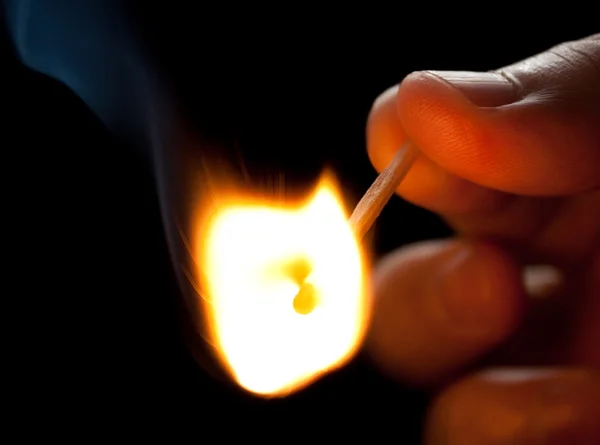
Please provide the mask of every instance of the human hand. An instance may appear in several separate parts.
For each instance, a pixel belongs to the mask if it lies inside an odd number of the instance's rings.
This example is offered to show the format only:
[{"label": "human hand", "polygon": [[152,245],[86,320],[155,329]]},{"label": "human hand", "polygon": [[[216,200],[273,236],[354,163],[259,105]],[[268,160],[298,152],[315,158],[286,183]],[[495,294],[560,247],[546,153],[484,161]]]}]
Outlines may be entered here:
[{"label": "human hand", "polygon": [[397,192],[404,198],[441,215],[458,234],[455,239],[420,243],[399,249],[381,261],[375,273],[376,299],[372,328],[367,346],[376,362],[388,373],[402,382],[439,391],[429,412],[424,441],[430,444],[600,444],[600,33],[578,41],[565,43],[541,54],[492,73],[415,72],[376,99],[366,128],[370,160],[380,172],[408,136],[422,153]]}]

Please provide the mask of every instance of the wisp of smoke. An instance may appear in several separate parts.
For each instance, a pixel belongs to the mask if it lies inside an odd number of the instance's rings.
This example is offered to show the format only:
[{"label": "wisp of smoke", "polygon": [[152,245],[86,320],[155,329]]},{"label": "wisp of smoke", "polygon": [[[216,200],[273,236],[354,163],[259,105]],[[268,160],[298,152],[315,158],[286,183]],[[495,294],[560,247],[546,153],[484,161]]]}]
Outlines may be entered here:
[{"label": "wisp of smoke", "polygon": [[210,371],[214,362],[208,359],[205,346],[202,342],[203,330],[199,301],[202,291],[195,277],[197,269],[190,237],[195,233],[196,212],[199,206],[206,206],[228,187],[234,188],[230,167],[215,162],[217,147],[201,143],[196,135],[190,132],[177,114],[165,84],[158,79],[157,72],[150,58],[139,43],[120,0],[6,0],[4,4],[6,24],[18,56],[26,66],[60,81],[81,98],[114,135],[134,141],[141,154],[153,168],[163,223],[172,261],[180,286],[184,310],[183,325],[192,352]]}]

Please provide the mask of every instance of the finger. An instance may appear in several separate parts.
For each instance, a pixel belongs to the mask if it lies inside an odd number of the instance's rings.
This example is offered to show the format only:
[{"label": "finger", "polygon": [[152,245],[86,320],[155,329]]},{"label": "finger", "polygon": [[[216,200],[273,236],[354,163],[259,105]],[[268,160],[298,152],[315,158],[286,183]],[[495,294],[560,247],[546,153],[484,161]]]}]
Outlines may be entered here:
[{"label": "finger", "polygon": [[[425,156],[420,156],[398,188],[398,193],[406,200],[440,214],[457,230],[473,236],[501,239],[505,241],[528,239],[539,231],[556,205],[555,200],[544,200],[520,197],[488,188],[463,179],[449,172]],[[389,89],[376,100],[369,116],[367,127],[367,141],[368,153],[375,168],[380,172],[388,165],[398,148],[402,145],[406,138],[398,117],[396,99],[398,86]]]},{"label": "finger", "polygon": [[[399,187],[397,192],[407,200],[417,205],[439,213],[457,215],[462,215],[476,213],[487,213],[511,201],[511,196],[473,183],[448,172],[425,156],[420,156],[413,165],[410,171]],[[380,95],[373,105],[367,124],[367,144],[369,157],[374,167],[380,172],[389,164],[395,153],[407,138],[398,119],[396,98],[399,86],[394,86]]]},{"label": "finger", "polygon": [[535,196],[556,196],[591,190],[600,186],[600,79],[600,34],[589,38],[563,44],[531,58],[493,73],[443,72],[417,72],[407,77],[400,86],[397,97],[398,115],[405,132],[427,156],[450,173],[475,183],[505,192]]},{"label": "finger", "polygon": [[[600,190],[587,193],[569,199],[521,197],[487,188],[461,178],[448,172],[425,156],[420,156],[396,191],[406,200],[440,214],[460,233],[481,238],[490,238],[501,240],[506,244],[520,245],[525,241],[532,255],[527,261],[546,262],[561,266],[586,261],[592,247],[600,242]],[[389,89],[377,99],[370,114],[367,127],[368,152],[372,163],[378,171],[382,171],[406,138],[399,121],[396,108],[397,86]]]},{"label": "finger", "polygon": [[427,422],[425,435],[427,444],[446,445],[459,444],[463,445],[474,444],[482,445],[503,443],[535,445],[566,444],[579,445],[600,443],[600,378],[596,371],[581,369],[530,370],[526,369],[499,369],[478,374],[463,380],[442,393],[434,403]]},{"label": "finger", "polygon": [[[480,108],[468,104],[476,119],[454,111],[459,103],[466,103],[458,90],[433,75],[432,82],[442,82],[433,86],[410,77],[403,82],[398,94],[398,87],[390,89],[375,102],[368,121],[367,138],[369,156],[379,172],[388,164],[397,149],[406,139],[398,109],[403,101],[406,108],[414,108],[422,122],[412,130],[426,138],[440,138],[436,143],[424,146],[425,155],[418,159],[398,191],[405,199],[438,213],[459,233],[470,237],[494,239],[518,252],[524,262],[541,262],[567,268],[586,261],[600,239],[598,190],[582,194],[576,199],[525,197],[488,188],[493,177],[485,168],[497,168],[498,173],[514,179],[514,168],[505,166],[507,162],[515,164],[514,156],[527,156],[529,145],[508,150],[506,161],[487,166],[473,163],[467,148],[462,146],[460,133],[454,134],[452,125],[448,131],[439,132],[428,124],[428,119],[437,120],[440,109],[466,120],[461,129],[484,130],[493,136],[498,144],[503,143],[503,134],[518,133],[521,129],[506,131],[506,125],[512,125],[509,119],[503,118],[507,110],[513,110],[508,115],[537,117],[552,127],[558,113],[566,107],[583,110],[584,122],[589,123],[590,114],[598,116],[598,94],[593,91],[594,70],[589,63],[575,73],[567,61],[559,57],[565,63],[559,69],[551,65],[545,67],[554,76],[546,76],[539,65],[535,68],[528,62],[506,68],[505,72],[521,70],[514,76],[522,79],[524,97],[509,107],[499,107],[500,114],[490,108],[515,97],[513,85],[500,75],[495,82],[486,82],[471,72],[470,82],[461,81],[460,89],[471,101],[488,108]],[[588,181],[585,170],[570,168],[568,162],[552,161],[557,174],[538,164],[528,166],[534,175],[544,174],[546,183],[559,184],[561,175],[572,181]],[[482,185],[449,170],[438,157],[457,155],[457,159],[478,175],[481,167]],[[542,131],[540,127],[528,126],[528,132],[540,137],[538,146],[551,147],[558,155],[577,156],[578,149],[556,150],[556,135]],[[584,57],[590,39],[565,45],[531,59],[544,61],[548,54],[555,55],[563,52]],[[593,143],[586,137],[586,131],[597,132],[595,121],[591,127],[586,124],[583,132],[576,132],[577,126],[567,129],[571,137],[583,137],[585,143],[577,146],[588,151]],[[487,139],[480,149],[485,151],[491,146]],[[557,94],[543,96],[549,88]],[[589,168],[600,165],[591,159]],[[531,67],[531,72],[521,69],[521,65]],[[550,142],[545,140],[545,134],[551,134]],[[484,119],[488,124],[478,123],[477,119]],[[547,156],[546,164],[555,158]],[[411,91],[403,99],[403,91]],[[494,119],[482,118],[490,114]],[[593,146],[593,154],[600,151]],[[457,94],[447,94],[449,89]]]},{"label": "finger", "polygon": [[523,299],[519,270],[502,250],[492,245],[449,240],[421,243],[399,250],[382,261],[374,275],[376,301],[368,345],[369,352],[382,369],[397,378],[415,385],[424,385],[436,383],[464,366],[506,338],[515,328],[521,316]]}]

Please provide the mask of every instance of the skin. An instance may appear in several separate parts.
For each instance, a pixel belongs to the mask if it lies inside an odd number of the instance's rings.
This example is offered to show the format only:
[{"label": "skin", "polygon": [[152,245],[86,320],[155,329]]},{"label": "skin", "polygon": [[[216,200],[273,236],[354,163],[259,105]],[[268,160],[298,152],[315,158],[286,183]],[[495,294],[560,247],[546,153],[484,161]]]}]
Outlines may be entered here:
[{"label": "skin", "polygon": [[446,240],[435,240],[403,247],[382,260],[375,272],[376,299],[373,324],[367,347],[381,369],[404,384],[432,389],[436,395],[430,410],[423,441],[428,444],[600,444],[600,313],[600,33],[574,42],[567,42],[535,56],[492,73],[415,72],[383,94],[374,103],[367,126],[368,153],[375,168],[382,171],[406,138],[410,138],[422,153],[397,192],[402,198],[439,214],[456,231],[456,237]]}]

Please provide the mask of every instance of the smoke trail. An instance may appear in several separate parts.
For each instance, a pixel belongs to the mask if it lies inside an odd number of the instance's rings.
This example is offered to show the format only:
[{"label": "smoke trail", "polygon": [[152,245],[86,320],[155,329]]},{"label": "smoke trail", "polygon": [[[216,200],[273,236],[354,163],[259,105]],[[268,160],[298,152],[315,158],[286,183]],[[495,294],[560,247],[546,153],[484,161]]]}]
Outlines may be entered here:
[{"label": "smoke trail", "polygon": [[186,134],[175,113],[164,84],[158,81],[155,69],[133,31],[134,29],[120,0],[5,0],[4,5],[8,30],[19,58],[26,66],[62,82],[81,98],[106,126],[116,135],[134,141],[141,154],[153,167],[161,212],[169,249],[184,301],[184,321],[192,351],[204,363],[203,346],[198,343],[203,333],[198,307],[198,289],[192,278],[196,267],[188,238],[194,232],[193,222],[199,197],[195,191],[203,190],[207,193],[208,177],[200,177],[199,171],[204,165],[201,151],[197,149],[198,141]]},{"label": "smoke trail", "polygon": [[156,85],[150,87],[148,72],[149,64],[143,62],[140,50],[127,26],[126,15],[118,9],[117,2],[93,0],[84,2],[69,0],[5,0],[7,26],[18,54],[23,63],[33,69],[61,81],[78,95],[112,131],[119,133],[133,133],[139,137],[147,127],[147,117],[141,111],[158,99]]}]

